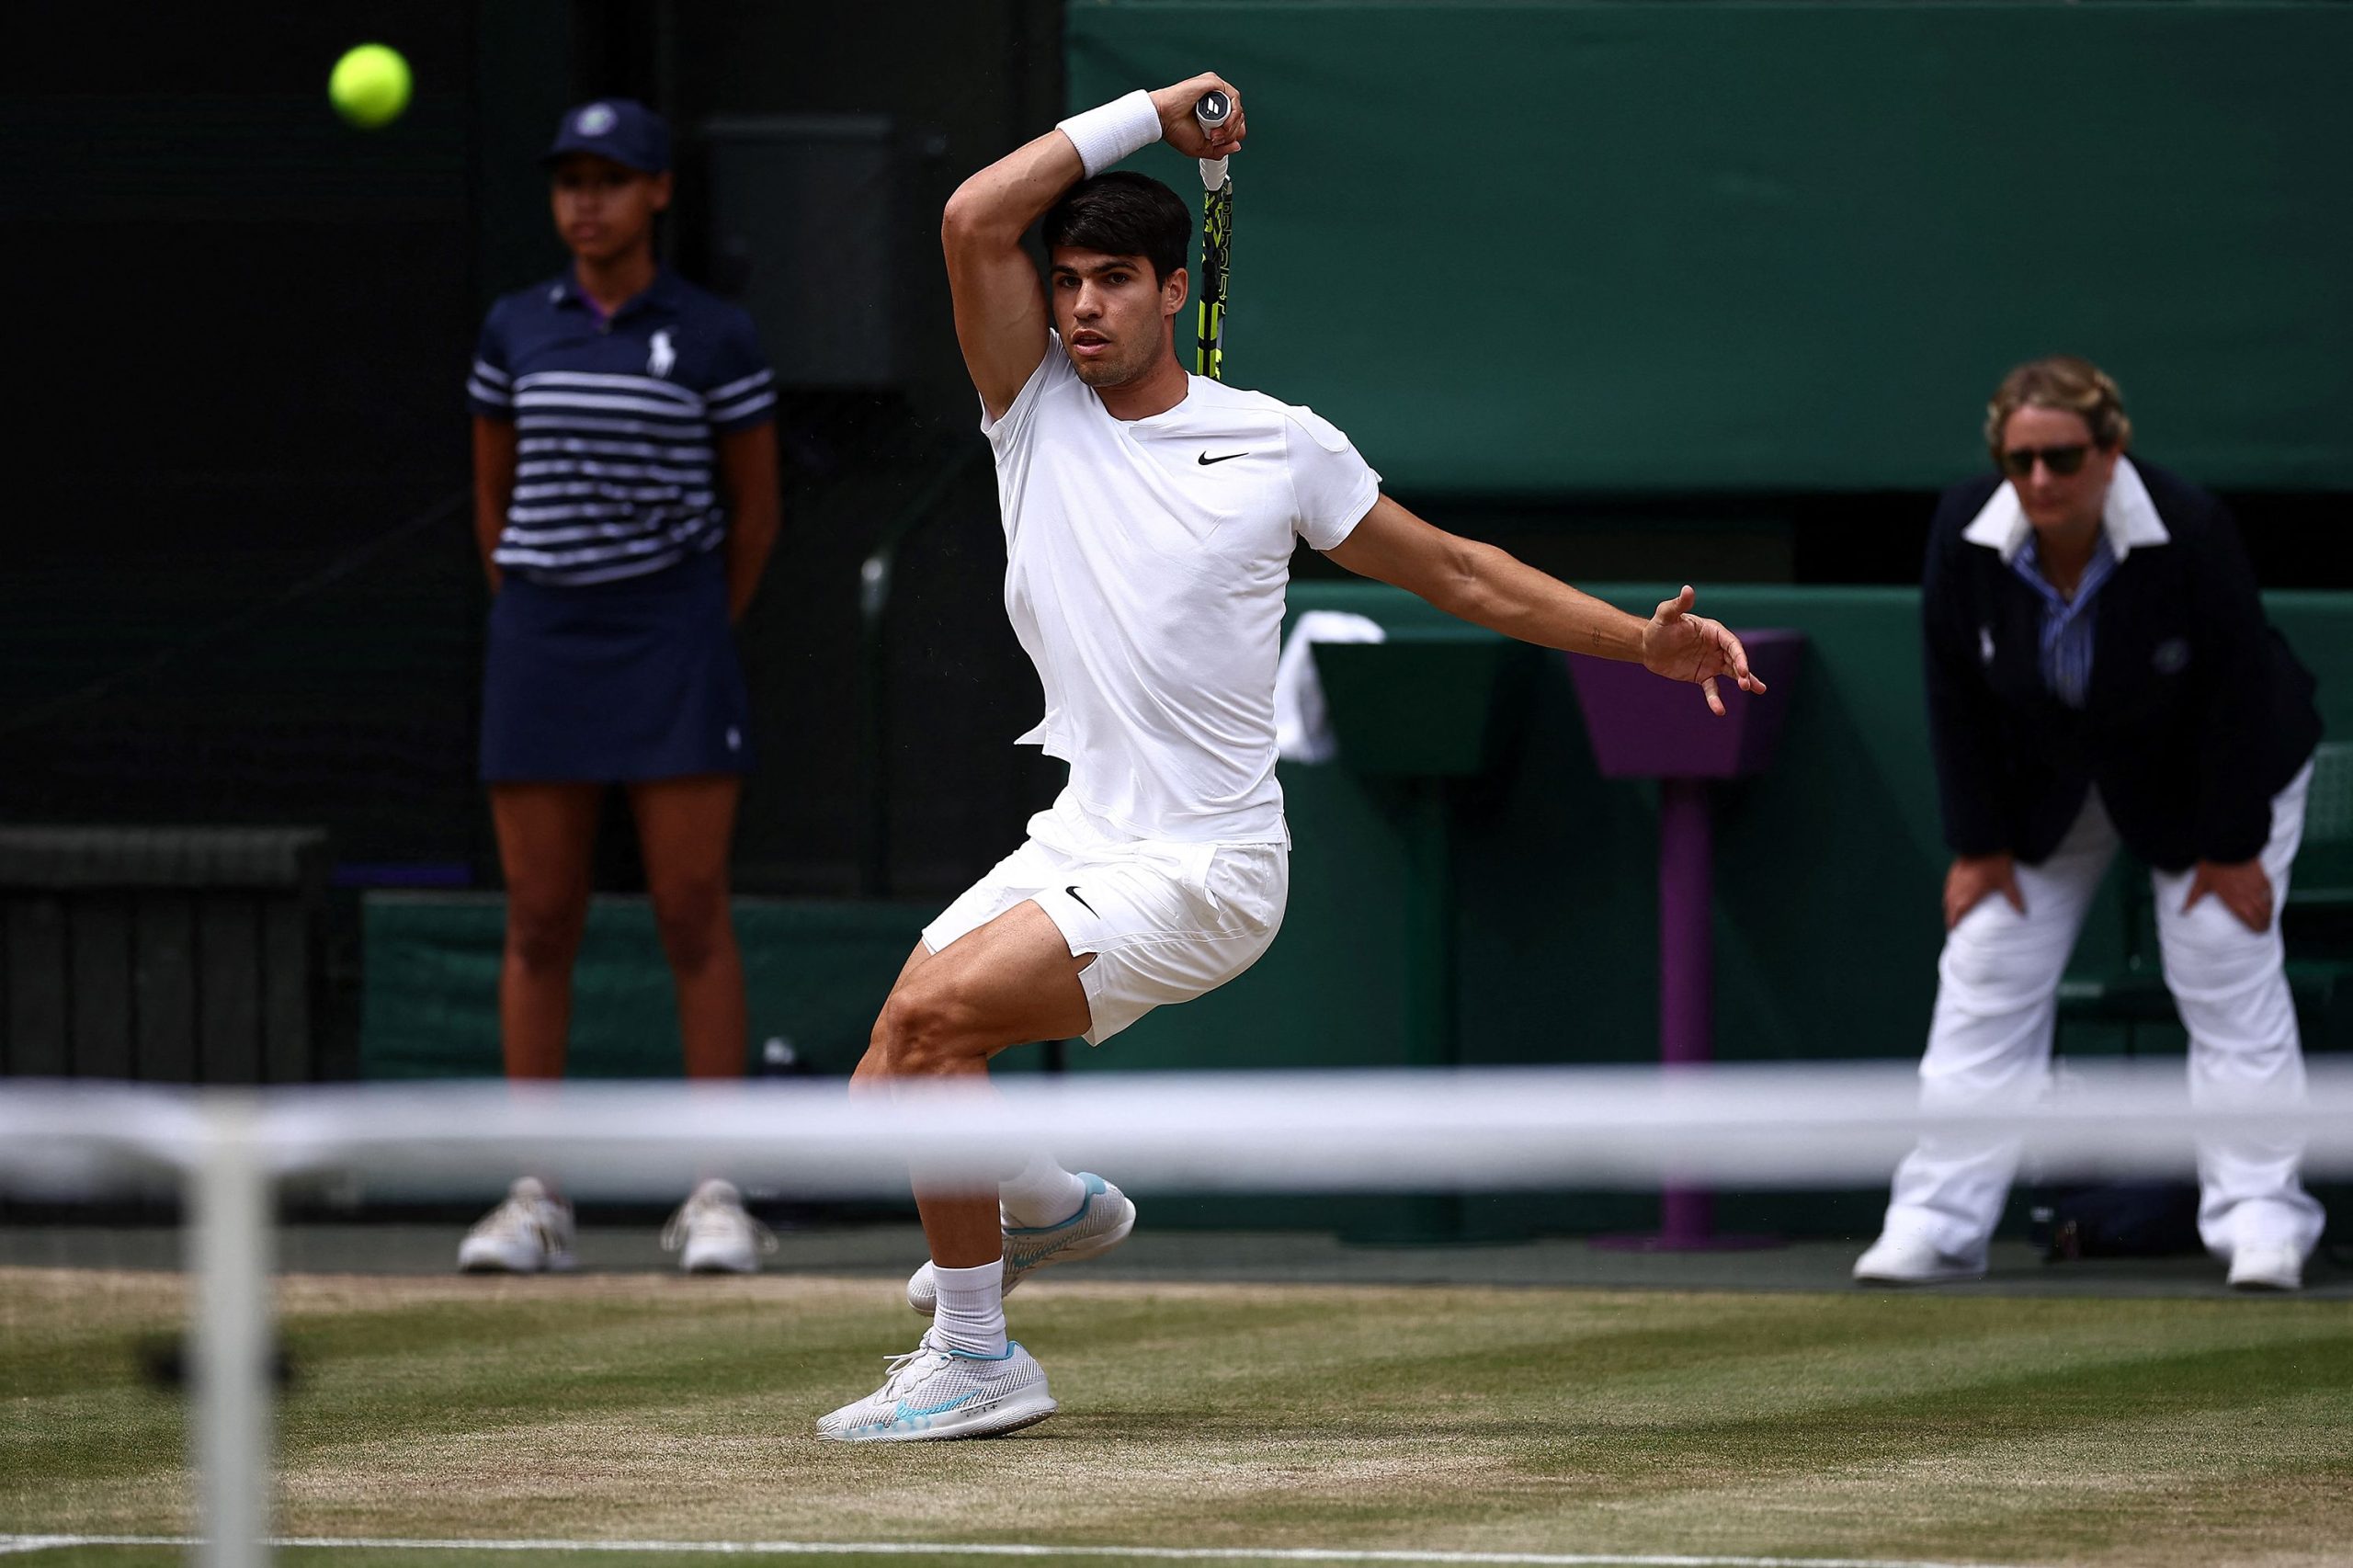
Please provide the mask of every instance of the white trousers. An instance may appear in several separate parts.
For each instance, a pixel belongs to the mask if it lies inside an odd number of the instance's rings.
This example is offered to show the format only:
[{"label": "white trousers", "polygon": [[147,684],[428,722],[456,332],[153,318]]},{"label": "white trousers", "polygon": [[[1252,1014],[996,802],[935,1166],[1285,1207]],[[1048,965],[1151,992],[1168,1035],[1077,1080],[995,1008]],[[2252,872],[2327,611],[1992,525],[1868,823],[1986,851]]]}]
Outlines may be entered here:
[{"label": "white trousers", "polygon": [[[1982,900],[1950,932],[1939,960],[1939,985],[1921,1073],[1925,1107],[2032,1101],[2047,1087],[2060,980],[2092,901],[2119,842],[2096,790],[2058,848],[2041,865],[2016,865],[2023,915],[1998,893]],[[2266,933],[2253,933],[2210,893],[2186,914],[2182,908],[2194,872],[2152,873],[2163,972],[2188,1036],[2188,1077],[2193,1104],[2299,1096],[2305,1079],[2278,916]],[[1939,1136],[1924,1139],[1896,1173],[1885,1223],[1888,1234],[1923,1237],[1947,1256],[1981,1262],[2012,1181],[2018,1153],[2015,1142]],[[2299,1183],[2295,1143],[2234,1140],[2199,1147],[2200,1233],[2209,1251],[2227,1259],[2238,1245],[2293,1245],[2308,1256],[2323,1230],[2323,1210]],[[2302,836],[2309,764],[2273,799],[2271,834],[2260,855],[2279,909],[2284,908],[2291,867]]]}]

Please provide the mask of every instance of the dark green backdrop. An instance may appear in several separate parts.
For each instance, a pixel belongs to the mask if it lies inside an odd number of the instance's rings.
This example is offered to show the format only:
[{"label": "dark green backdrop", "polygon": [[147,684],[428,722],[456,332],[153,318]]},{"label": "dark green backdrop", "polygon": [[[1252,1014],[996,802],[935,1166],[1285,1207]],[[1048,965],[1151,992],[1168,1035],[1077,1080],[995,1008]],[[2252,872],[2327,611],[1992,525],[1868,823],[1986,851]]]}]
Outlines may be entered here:
[{"label": "dark green backdrop", "polygon": [[[2165,460],[2220,488],[2339,489],[2353,482],[2353,204],[2345,152],[2353,142],[2353,8],[2323,5],[1444,5],[1120,0],[1069,6],[1069,101],[1079,107],[1214,67],[1243,89],[1252,138],[1238,160],[1230,361],[1234,381],[1311,404],[1346,427],[1394,487],[1456,494],[1938,487],[1979,460],[1972,414],[2011,362],[2062,348],[2092,356],[2117,374]],[[1191,166],[1155,148],[1132,165],[1196,190]]]}]

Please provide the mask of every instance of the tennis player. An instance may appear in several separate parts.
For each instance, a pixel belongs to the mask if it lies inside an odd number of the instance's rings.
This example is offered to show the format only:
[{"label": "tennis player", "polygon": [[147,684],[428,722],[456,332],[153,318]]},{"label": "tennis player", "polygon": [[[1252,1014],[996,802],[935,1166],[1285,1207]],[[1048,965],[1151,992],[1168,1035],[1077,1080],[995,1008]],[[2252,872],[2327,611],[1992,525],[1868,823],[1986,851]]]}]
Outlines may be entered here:
[{"label": "tennis player", "polygon": [[[1289,563],[1300,538],[1353,572],[1403,587],[1476,624],[1551,647],[1642,663],[1665,676],[1699,683],[1718,713],[1720,677],[1758,692],[1739,642],[1719,623],[1691,614],[1688,586],[1645,621],[1578,592],[1492,547],[1446,534],[1381,494],[1378,476],[1338,429],[1306,409],[1188,374],[1176,356],[1172,328],[1188,299],[1188,204],[1150,177],[1104,170],[1156,140],[1197,159],[1235,153],[1247,134],[1238,92],[1207,74],[1079,114],[967,180],[948,204],[942,230],[957,332],[995,458],[1007,551],[1006,607],[1044,687],[1045,717],[1022,738],[1071,765],[1068,788],[1029,824],[1029,839],[927,927],[884,1006],[856,1085],[983,1077],[991,1054],[1017,1042],[1077,1036],[1098,1045],[1154,1008],[1204,994],[1247,969],[1272,942],[1287,902],[1288,837],[1275,769],[1274,683]],[[910,1281],[909,1299],[935,1323],[876,1392],[820,1420],[825,1438],[889,1441],[1002,1434],[1044,1419],[1057,1408],[1039,1363],[1007,1337],[1002,1296],[1029,1269],[1098,1254],[1126,1237],[1136,1210],[1115,1186],[1039,1157],[995,1193],[915,1183],[932,1261]],[[1214,137],[1195,123],[1192,106],[1211,87],[1234,97],[1234,111]],[[1045,291],[1020,242],[1041,216],[1049,264]]]}]

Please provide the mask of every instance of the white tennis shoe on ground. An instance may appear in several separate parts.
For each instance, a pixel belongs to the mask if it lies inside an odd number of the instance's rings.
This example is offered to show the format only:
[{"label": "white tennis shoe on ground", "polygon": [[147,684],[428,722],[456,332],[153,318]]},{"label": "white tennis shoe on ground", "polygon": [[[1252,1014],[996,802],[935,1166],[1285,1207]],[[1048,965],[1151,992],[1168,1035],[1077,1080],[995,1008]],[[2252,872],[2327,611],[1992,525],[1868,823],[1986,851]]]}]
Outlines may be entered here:
[{"label": "white tennis shoe on ground", "polygon": [[568,1202],[549,1193],[540,1180],[526,1176],[514,1182],[506,1199],[470,1230],[458,1249],[458,1267],[462,1271],[525,1274],[570,1270],[575,1267],[574,1213]]},{"label": "white tennis shoe on ground", "polygon": [[1925,1238],[1883,1235],[1856,1262],[1851,1275],[1856,1281],[1867,1283],[1921,1284],[1970,1280],[1984,1277],[1985,1266],[1982,1259],[1973,1260],[1943,1254]]},{"label": "white tennis shoe on ground", "polygon": [[688,1274],[719,1273],[747,1274],[757,1272],[761,1254],[778,1250],[774,1233],[747,1212],[735,1185],[715,1177],[701,1182],[665,1226],[661,1240],[665,1250],[680,1252],[680,1269]]},{"label": "white tennis shoe on ground", "polygon": [[[1075,1173],[1087,1190],[1076,1212],[1049,1227],[1004,1227],[1004,1292],[1009,1294],[1024,1276],[1040,1268],[1097,1256],[1122,1243],[1131,1232],[1137,1216],[1134,1204],[1117,1187],[1093,1173]],[[908,1303],[917,1312],[930,1316],[937,1311],[937,1289],[931,1262],[926,1261],[909,1278],[906,1289]]]},{"label": "white tennis shoe on ground", "polygon": [[1020,1344],[1011,1343],[1003,1358],[981,1358],[936,1345],[934,1332],[928,1330],[915,1350],[891,1359],[885,1381],[876,1392],[822,1417],[816,1425],[820,1438],[844,1442],[938,1440],[1003,1435],[1040,1422],[1057,1411],[1041,1368]]},{"label": "white tennis shoe on ground", "polygon": [[2270,1245],[2241,1246],[2234,1248],[2226,1279],[2231,1288],[2247,1290],[2290,1291],[2302,1290],[2302,1256],[2294,1245]]}]

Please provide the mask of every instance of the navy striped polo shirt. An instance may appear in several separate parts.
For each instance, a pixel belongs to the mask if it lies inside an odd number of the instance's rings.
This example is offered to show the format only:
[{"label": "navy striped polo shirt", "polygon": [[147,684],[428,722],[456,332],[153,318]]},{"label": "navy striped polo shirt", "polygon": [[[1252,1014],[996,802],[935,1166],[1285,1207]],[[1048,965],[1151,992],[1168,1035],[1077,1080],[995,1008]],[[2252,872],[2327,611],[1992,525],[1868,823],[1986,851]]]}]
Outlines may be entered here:
[{"label": "navy striped polo shirt", "polygon": [[726,510],[715,479],[715,435],[755,426],[774,417],[774,381],[747,313],[662,269],[649,288],[605,319],[567,274],[498,299],[485,321],[467,388],[469,408],[477,415],[514,422],[518,437],[516,483],[494,560],[542,584],[583,585],[648,574],[717,547],[726,532]]}]

